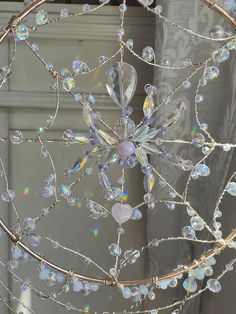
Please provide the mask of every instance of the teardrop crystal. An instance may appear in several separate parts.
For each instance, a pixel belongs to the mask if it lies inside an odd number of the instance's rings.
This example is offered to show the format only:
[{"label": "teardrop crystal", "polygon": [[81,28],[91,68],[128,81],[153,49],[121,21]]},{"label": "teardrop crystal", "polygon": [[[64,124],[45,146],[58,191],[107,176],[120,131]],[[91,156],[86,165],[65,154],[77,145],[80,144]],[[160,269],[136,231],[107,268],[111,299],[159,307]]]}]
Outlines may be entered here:
[{"label": "teardrop crystal", "polygon": [[106,87],[108,92],[110,96],[118,106],[123,107],[127,106],[131,100],[135,92],[137,84],[137,72],[133,66],[124,62],[120,62],[113,64],[106,74],[107,80]]},{"label": "teardrop crystal", "polygon": [[143,106],[143,108],[144,116],[150,118],[152,115],[154,111],[155,106],[154,105],[154,101],[153,96],[149,95],[147,96],[146,96]]}]

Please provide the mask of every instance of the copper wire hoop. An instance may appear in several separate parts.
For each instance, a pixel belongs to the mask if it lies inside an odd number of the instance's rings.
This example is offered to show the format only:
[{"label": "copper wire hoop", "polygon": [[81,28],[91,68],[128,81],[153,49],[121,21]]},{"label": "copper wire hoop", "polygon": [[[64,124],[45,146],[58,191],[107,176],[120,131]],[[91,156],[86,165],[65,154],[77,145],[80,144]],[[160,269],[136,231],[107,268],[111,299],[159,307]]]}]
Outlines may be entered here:
[{"label": "copper wire hoop", "polygon": [[[134,286],[144,284],[156,285],[159,281],[172,278],[185,273],[192,269],[198,267],[204,263],[212,257],[221,253],[236,237],[236,229],[235,229],[224,239],[219,240],[214,247],[204,254],[198,259],[187,265],[163,275],[159,276],[153,276],[149,278],[140,279],[134,280],[119,280],[119,281],[115,278],[95,278],[82,275],[78,273],[73,273],[74,276],[81,280],[84,280],[106,286]],[[66,275],[70,277],[71,271],[61,267],[43,258],[39,255],[33,251],[25,244],[8,228],[4,222],[0,218],[0,226],[5,232],[8,236],[11,241],[16,244],[20,247],[32,257],[44,265],[46,265],[53,269]],[[38,7],[45,3],[48,0],[36,0],[30,5],[17,15],[12,17],[8,25],[4,31],[0,33],[0,43],[11,33],[14,28],[22,22],[25,17]],[[228,13],[215,3],[215,0],[199,0],[220,15],[236,29],[236,20],[231,17]]]}]

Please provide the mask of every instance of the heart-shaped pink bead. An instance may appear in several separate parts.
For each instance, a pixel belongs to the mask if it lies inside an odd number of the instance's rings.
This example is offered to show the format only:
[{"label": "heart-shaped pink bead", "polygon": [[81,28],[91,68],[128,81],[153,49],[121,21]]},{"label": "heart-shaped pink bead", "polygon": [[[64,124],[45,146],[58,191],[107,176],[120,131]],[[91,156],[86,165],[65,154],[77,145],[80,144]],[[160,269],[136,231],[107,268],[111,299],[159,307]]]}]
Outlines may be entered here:
[{"label": "heart-shaped pink bead", "polygon": [[132,207],[128,204],[115,203],[112,207],[111,212],[113,217],[118,224],[121,224],[126,222],[131,218],[132,214]]}]

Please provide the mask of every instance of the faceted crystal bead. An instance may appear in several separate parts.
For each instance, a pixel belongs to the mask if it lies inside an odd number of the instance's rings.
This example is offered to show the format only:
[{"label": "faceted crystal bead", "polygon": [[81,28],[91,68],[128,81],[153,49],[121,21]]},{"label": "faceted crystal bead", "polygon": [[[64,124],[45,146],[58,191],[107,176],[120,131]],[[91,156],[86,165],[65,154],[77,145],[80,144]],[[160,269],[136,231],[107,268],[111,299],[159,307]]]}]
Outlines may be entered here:
[{"label": "faceted crystal bead", "polygon": [[119,7],[120,12],[126,12],[128,7],[127,6],[125,3],[122,3]]},{"label": "faceted crystal bead", "polygon": [[207,67],[204,72],[204,75],[205,79],[210,80],[217,78],[219,75],[219,69],[215,66],[211,66],[213,67]]},{"label": "faceted crystal bead", "polygon": [[15,35],[17,39],[21,41],[22,40],[26,40],[28,38],[29,34],[29,32],[28,27],[22,24],[21,24],[17,26],[15,30]]},{"label": "faceted crystal bead", "polygon": [[224,30],[221,26],[217,25],[215,26],[211,29],[209,33],[211,38],[215,39],[219,39],[224,37]]},{"label": "faceted crystal bead", "polygon": [[158,5],[154,8],[154,12],[157,14],[161,14],[163,10],[163,6],[162,5]]},{"label": "faceted crystal bead", "polygon": [[13,201],[14,197],[15,199],[15,192],[13,190],[9,190],[9,188],[7,191],[3,192],[1,198],[2,196],[2,200],[6,202],[10,202]]},{"label": "faceted crystal bead", "polygon": [[62,85],[64,90],[70,92],[68,91],[72,91],[75,87],[75,79],[72,77],[67,77],[62,81]]},{"label": "faceted crystal bead", "polygon": [[234,196],[236,196],[236,182],[229,182],[226,187],[226,191],[231,195]]},{"label": "faceted crystal bead", "polygon": [[37,53],[39,51],[39,47],[38,43],[34,43],[31,45],[32,51]]},{"label": "faceted crystal bead", "polygon": [[155,53],[152,47],[148,46],[144,48],[142,52],[142,57],[145,61],[150,62],[152,62],[154,60],[155,54]]},{"label": "faceted crystal bead", "polygon": [[31,231],[35,230],[36,224],[35,225],[35,220],[32,218],[29,217],[25,219],[24,222],[24,226],[25,230],[30,231]]},{"label": "faceted crystal bead", "polygon": [[151,117],[153,113],[155,108],[153,96],[149,95],[151,96],[146,96],[143,106],[143,108],[144,116],[149,118],[150,117]]},{"label": "faceted crystal bead", "polygon": [[98,176],[100,185],[104,188],[104,189],[109,191],[111,188],[110,180],[109,179],[106,174],[102,171],[103,172],[100,172]]},{"label": "faceted crystal bead", "polygon": [[21,131],[19,130],[12,130],[10,133],[10,140],[12,144],[20,144],[23,140],[23,135]]},{"label": "faceted crystal bead", "polygon": [[187,292],[192,293],[196,291],[197,289],[197,285],[196,281],[193,280],[193,279],[187,278],[189,279],[184,280],[183,285],[184,288]]},{"label": "faceted crystal bead", "polygon": [[89,12],[91,9],[90,5],[88,4],[84,4],[83,7],[83,12]]},{"label": "faceted crystal bead", "polygon": [[66,197],[70,196],[71,192],[71,190],[68,186],[64,185],[60,185],[58,189],[58,191],[60,195],[60,196],[65,197]]},{"label": "faceted crystal bead", "polygon": [[75,280],[73,284],[73,291],[76,292],[80,292],[83,288],[83,283],[80,281],[79,280]]},{"label": "faceted crystal bead", "polygon": [[191,227],[193,226],[186,226],[182,228],[182,236],[189,239],[194,239],[196,237],[195,230]]},{"label": "faceted crystal bead", "polygon": [[43,25],[47,23],[48,21],[48,13],[44,10],[39,10],[36,14],[35,20],[36,18],[36,23],[39,25]]},{"label": "faceted crystal bead", "polygon": [[110,96],[117,105],[121,107],[126,107],[132,98],[136,89],[137,81],[137,74],[135,68],[129,64],[122,62],[117,63],[113,64],[106,74],[107,81],[106,86],[108,92]]},{"label": "faceted crystal bead", "polygon": [[200,176],[201,176],[205,177],[210,175],[210,170],[208,166],[204,164],[200,164],[195,167],[195,172]]},{"label": "faceted crystal bead", "polygon": [[198,147],[202,147],[203,146],[205,142],[205,138],[203,134],[199,133],[196,133],[192,138],[192,142],[194,146]]},{"label": "faceted crystal bead", "polygon": [[215,293],[217,293],[221,291],[221,285],[219,281],[215,279],[209,279],[207,282],[207,286],[209,290]]},{"label": "faceted crystal bead", "polygon": [[137,147],[135,151],[136,156],[138,160],[142,166],[146,166],[148,163],[148,158],[146,152],[141,147]]},{"label": "faceted crystal bead", "polygon": [[199,94],[198,93],[195,97],[195,102],[198,103],[202,102],[204,100],[204,96]]},{"label": "faceted crystal bead", "polygon": [[133,208],[132,213],[131,219],[136,220],[138,220],[142,219],[142,212],[137,208]]},{"label": "faceted crystal bead", "polygon": [[190,271],[190,275],[199,280],[203,280],[205,277],[205,273],[202,267],[198,267]]},{"label": "faceted crystal bead", "polygon": [[214,52],[212,58],[213,56],[214,61],[218,62],[220,63],[225,61],[229,58],[230,54],[228,50],[224,48],[222,48]]},{"label": "faceted crystal bead", "polygon": [[87,67],[85,63],[79,60],[75,60],[74,62],[73,60],[72,67],[72,68],[75,74],[77,74],[82,73],[86,71]]},{"label": "faceted crystal bead", "polygon": [[144,6],[149,6],[155,1],[153,0],[138,0],[139,3]]},{"label": "faceted crystal bead", "polygon": [[122,295],[124,298],[125,299],[129,299],[131,296],[132,295],[131,290],[129,287],[124,287],[122,290]]},{"label": "faceted crystal bead", "polygon": [[151,173],[147,173],[149,174],[145,174],[143,184],[144,184],[144,188],[146,192],[151,192],[153,188],[155,183],[155,179],[153,174]]},{"label": "faceted crystal bead", "polygon": [[69,12],[67,8],[64,8],[60,10],[60,18],[63,18],[68,16]]},{"label": "faceted crystal bead", "polygon": [[190,221],[191,225],[192,226],[194,230],[200,231],[204,229],[204,224],[203,220],[199,217],[197,216],[193,216]]},{"label": "faceted crystal bead", "polygon": [[111,255],[116,257],[121,255],[121,251],[122,253],[120,246],[118,244],[115,243],[111,244],[108,248],[108,249]]},{"label": "faceted crystal bead", "polygon": [[132,50],[133,48],[134,43],[132,39],[128,39],[126,43],[126,45],[128,49]]},{"label": "faceted crystal bead", "polygon": [[190,160],[183,160],[181,166],[181,168],[185,171],[190,171],[193,167],[193,162]]},{"label": "faceted crystal bead", "polygon": [[236,50],[236,41],[231,41],[227,43],[227,48],[230,50]]}]

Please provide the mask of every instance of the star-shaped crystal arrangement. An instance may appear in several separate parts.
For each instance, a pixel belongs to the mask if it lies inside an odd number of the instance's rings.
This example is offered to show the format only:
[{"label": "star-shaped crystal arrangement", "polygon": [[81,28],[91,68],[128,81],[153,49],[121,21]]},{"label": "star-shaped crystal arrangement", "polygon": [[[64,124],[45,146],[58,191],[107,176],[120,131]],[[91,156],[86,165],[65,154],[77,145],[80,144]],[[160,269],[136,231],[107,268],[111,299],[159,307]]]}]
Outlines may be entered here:
[{"label": "star-shaped crystal arrangement", "polygon": [[[84,15],[102,8],[109,1],[103,1],[94,8],[85,3],[81,12],[71,13],[66,7],[60,11],[59,16],[50,20],[48,12],[40,7],[35,15],[35,25],[29,25],[20,19],[45,1],[27,1],[25,11],[18,18],[14,17],[6,29],[1,33],[0,42],[12,31],[15,48],[10,63],[0,68],[0,86],[2,87],[14,73],[14,63],[17,44],[27,45],[55,81],[51,87],[56,96],[56,105],[54,114],[47,117],[45,125],[36,128],[36,138],[25,138],[20,130],[11,131],[10,136],[0,138],[0,144],[9,141],[13,144],[34,143],[41,145],[41,157],[50,161],[53,171],[44,183],[42,197],[54,201],[36,217],[25,217],[22,225],[17,207],[14,201],[16,193],[10,188],[3,161],[0,155],[1,174],[5,188],[1,193],[2,202],[7,202],[14,213],[16,220],[16,226],[8,226],[0,218],[0,237],[8,236],[12,242],[10,259],[6,261],[0,257],[0,266],[8,271],[19,285],[21,291],[30,290],[42,300],[46,299],[70,311],[96,313],[96,309],[80,308],[70,303],[65,303],[59,297],[71,290],[87,298],[101,286],[111,286],[118,290],[122,298],[133,302],[129,308],[122,309],[119,313],[149,313],[156,314],[168,309],[173,314],[181,313],[187,301],[207,290],[215,293],[221,290],[221,278],[233,269],[236,258],[228,262],[220,274],[214,274],[215,255],[227,248],[236,248],[236,230],[231,231],[227,237],[223,238],[219,219],[222,215],[220,208],[223,197],[227,194],[236,197],[236,172],[232,174],[218,198],[213,213],[212,225],[206,222],[189,200],[189,187],[193,180],[205,178],[210,175],[209,157],[217,148],[227,152],[236,147],[235,143],[218,143],[211,134],[207,124],[200,121],[199,114],[199,104],[204,102],[204,96],[200,93],[201,89],[210,88],[211,82],[218,78],[222,64],[230,58],[235,57],[236,43],[234,34],[226,32],[221,26],[216,25],[210,31],[209,36],[202,35],[174,23],[162,15],[162,6],[158,4],[154,8],[153,0],[138,0],[144,9],[154,14],[162,20],[186,33],[204,40],[212,41],[221,46],[209,53],[209,58],[195,64],[189,58],[180,65],[172,65],[167,57],[161,63],[157,63],[154,49],[150,46],[145,47],[139,56],[134,50],[134,42],[131,38],[124,42],[125,31],[124,26],[125,13],[128,8],[125,0],[119,7],[121,23],[117,31],[118,50],[110,58],[104,55],[98,57],[99,65],[93,68],[89,67],[85,61],[77,60],[72,61],[72,71],[66,68],[58,70],[41,56],[39,44],[28,42],[31,30],[36,32],[38,28],[72,17]],[[111,218],[118,224],[114,232],[118,234],[117,243],[110,243],[106,252],[115,258],[115,263],[108,271],[87,254],[66,246],[37,232],[37,223],[46,219],[51,212],[62,201],[73,207],[86,203],[91,219]],[[119,278],[124,267],[134,264],[147,249],[158,249],[159,244],[176,240],[197,242],[211,246],[202,256],[186,265],[178,265],[168,273],[157,274],[148,278],[128,280]],[[177,205],[185,208],[189,219],[189,225],[179,227],[179,237],[153,239],[140,248],[130,249],[123,251],[120,240],[124,236],[126,223],[130,220],[142,220],[142,210],[150,209],[155,210],[160,203],[167,205],[167,209],[174,210]],[[137,124],[133,121],[131,101],[135,94],[138,80],[136,69],[123,60],[125,49],[141,61],[158,69],[176,71],[187,68],[194,70],[160,102],[157,97],[159,89],[150,83],[144,86],[146,96],[143,102],[143,119]],[[120,110],[120,116],[114,126],[109,125],[96,110],[96,98],[90,93],[82,94],[75,89],[78,77],[97,70],[109,62],[104,83],[111,100]],[[63,91],[69,94],[82,108],[83,119],[90,135],[78,133],[66,128],[61,139],[47,139],[44,135],[54,126],[60,106],[60,95]],[[104,278],[86,276],[71,269],[63,268],[59,261],[54,263],[37,252],[42,240],[46,240],[56,249],[60,248],[78,256],[104,274]],[[65,181],[71,180],[69,185],[58,181],[57,174],[52,156],[45,143],[61,143],[66,147],[72,144],[83,144],[86,148],[71,167],[64,170]],[[128,193],[124,188],[126,181],[126,172],[135,167],[139,167],[143,176],[143,202],[137,205],[129,202]],[[158,290],[170,289],[180,285],[185,289],[186,295],[183,300],[165,305],[144,309],[139,307],[145,299],[155,300]],[[38,262],[37,276],[50,287],[59,286],[50,296],[35,287],[34,283],[22,278],[17,272],[20,264],[33,262]],[[189,105],[193,106],[196,123],[189,139],[167,139],[166,134],[173,126],[181,128],[181,119],[186,118],[185,111]],[[98,187],[103,192],[104,202],[100,204],[87,196],[72,197],[72,190],[87,176],[92,176]],[[182,194],[154,167],[154,159],[161,165],[175,167],[186,173],[188,178]],[[185,91],[192,88],[191,79],[199,75],[194,102],[188,105],[184,99],[176,101],[172,110],[164,116],[158,125],[154,122],[164,106],[170,99],[174,103],[173,95],[180,92],[183,96]],[[171,143],[175,145],[192,145],[201,151],[201,158],[197,161],[186,159],[166,148],[165,143]],[[233,1],[221,4],[204,0],[203,2],[213,7],[215,11],[225,12],[225,18],[233,24],[230,14],[235,13],[236,5]],[[1,287],[15,300],[29,312],[35,314],[33,310],[29,308],[0,280]],[[163,200],[154,186],[158,185],[167,191],[168,197]],[[110,173],[114,165],[120,169],[121,176],[115,179]],[[201,239],[198,233],[203,230],[208,231],[211,239]],[[2,305],[16,312],[9,304],[7,299],[1,297]],[[92,230],[95,238],[100,230],[98,226]],[[197,282],[205,279],[206,283],[204,288]],[[112,62],[116,56],[120,56],[120,61]],[[29,193],[29,189],[25,188],[24,194]],[[98,176],[93,170],[98,169]]]}]

